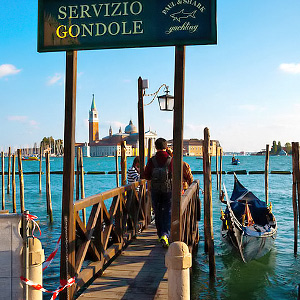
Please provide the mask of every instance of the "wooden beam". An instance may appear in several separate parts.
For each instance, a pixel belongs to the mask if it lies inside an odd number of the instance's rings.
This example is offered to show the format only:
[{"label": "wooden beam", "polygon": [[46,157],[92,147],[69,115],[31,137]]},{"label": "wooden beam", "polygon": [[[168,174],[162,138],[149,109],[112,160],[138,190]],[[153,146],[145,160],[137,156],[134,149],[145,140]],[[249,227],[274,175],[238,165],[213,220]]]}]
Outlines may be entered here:
[{"label": "wooden beam", "polygon": [[185,46],[176,46],[175,51],[175,63],[174,102],[173,135],[173,147],[174,151],[173,162],[173,172],[172,197],[171,230],[171,241],[181,241],[181,229],[182,225],[181,218],[181,202],[182,190],[183,146],[183,135],[184,113],[184,92],[185,70]]},{"label": "wooden beam", "polygon": [[269,183],[269,146],[267,143],[266,147],[266,151],[265,164],[265,201],[268,206],[269,203],[269,195],[268,191]]},{"label": "wooden beam", "polygon": [[[75,129],[76,107],[76,88],[77,66],[77,51],[66,51],[66,74],[65,97],[65,117],[64,140],[64,151],[63,174],[62,210],[61,251],[60,278],[62,280],[67,280],[75,275],[75,223],[73,211],[74,185],[74,169],[75,147]],[[59,295],[59,300],[69,300],[73,299],[74,288],[70,287],[63,290]]]}]

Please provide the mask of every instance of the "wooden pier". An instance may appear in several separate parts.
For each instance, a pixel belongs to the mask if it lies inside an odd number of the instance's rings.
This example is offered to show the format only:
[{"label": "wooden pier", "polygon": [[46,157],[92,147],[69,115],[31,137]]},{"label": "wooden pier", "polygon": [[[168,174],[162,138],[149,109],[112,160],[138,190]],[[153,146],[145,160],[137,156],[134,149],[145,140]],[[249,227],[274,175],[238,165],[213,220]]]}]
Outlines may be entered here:
[{"label": "wooden pier", "polygon": [[143,299],[147,300],[158,299],[168,299],[168,293],[167,270],[165,266],[165,257],[167,250],[158,242],[156,234],[156,229],[154,225],[150,225],[148,228],[138,235],[136,239],[127,247],[115,261],[113,261],[100,277],[95,280],[83,293],[78,299],[82,300],[87,299]]}]

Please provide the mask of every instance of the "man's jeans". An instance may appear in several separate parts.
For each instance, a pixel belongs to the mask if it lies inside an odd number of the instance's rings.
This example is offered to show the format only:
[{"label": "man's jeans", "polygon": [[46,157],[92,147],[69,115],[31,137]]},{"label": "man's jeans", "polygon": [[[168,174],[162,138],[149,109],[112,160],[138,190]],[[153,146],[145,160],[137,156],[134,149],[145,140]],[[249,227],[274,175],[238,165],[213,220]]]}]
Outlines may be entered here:
[{"label": "man's jeans", "polygon": [[155,222],[157,230],[157,234],[159,238],[164,235],[166,235],[169,237],[170,233],[171,217],[171,200],[172,192],[165,193],[157,191],[151,191],[152,202],[152,206],[155,214]]}]

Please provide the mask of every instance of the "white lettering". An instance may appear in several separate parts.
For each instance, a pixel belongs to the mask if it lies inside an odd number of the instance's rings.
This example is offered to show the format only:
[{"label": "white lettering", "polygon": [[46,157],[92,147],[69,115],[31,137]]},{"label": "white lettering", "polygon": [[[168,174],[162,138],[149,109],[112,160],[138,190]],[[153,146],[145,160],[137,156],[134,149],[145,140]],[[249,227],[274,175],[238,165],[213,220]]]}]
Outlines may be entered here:
[{"label": "white lettering", "polygon": [[67,16],[66,10],[66,6],[63,6],[59,7],[59,13],[63,15],[64,16],[58,15],[58,19],[65,19]]}]

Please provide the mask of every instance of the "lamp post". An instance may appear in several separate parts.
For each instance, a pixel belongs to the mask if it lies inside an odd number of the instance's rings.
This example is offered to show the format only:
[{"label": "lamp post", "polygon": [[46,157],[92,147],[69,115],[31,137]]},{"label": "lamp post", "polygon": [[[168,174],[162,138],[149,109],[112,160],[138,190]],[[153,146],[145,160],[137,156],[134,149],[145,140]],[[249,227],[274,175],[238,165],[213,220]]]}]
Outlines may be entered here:
[{"label": "lamp post", "polygon": [[[140,76],[138,79],[138,119],[139,141],[139,146],[140,168],[140,177],[144,179],[145,157],[145,141],[144,118],[144,106],[150,105],[155,99],[157,97],[158,99],[160,110],[165,111],[173,111],[174,107],[174,97],[169,94],[168,86],[166,84],[162,84],[156,92],[152,94],[146,95],[145,92],[146,89],[149,88],[149,81],[146,79],[142,79]],[[148,103],[144,105],[144,96],[154,96],[152,100]],[[165,94],[160,96],[157,95],[162,87],[165,87]]]}]

